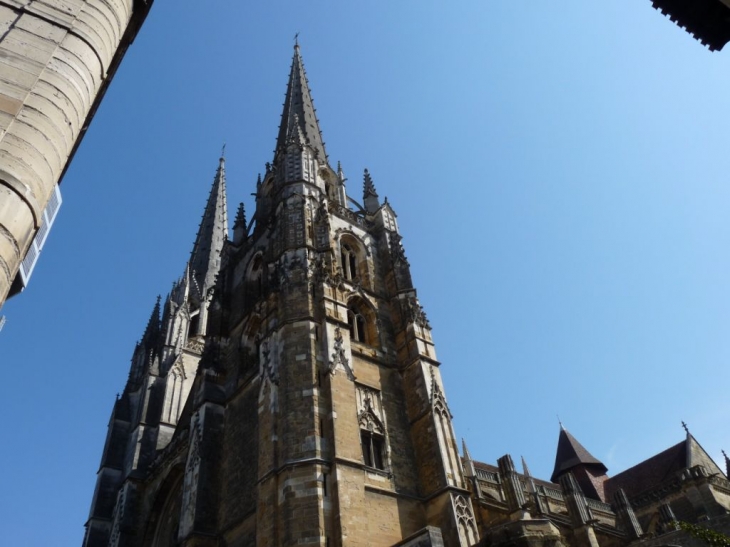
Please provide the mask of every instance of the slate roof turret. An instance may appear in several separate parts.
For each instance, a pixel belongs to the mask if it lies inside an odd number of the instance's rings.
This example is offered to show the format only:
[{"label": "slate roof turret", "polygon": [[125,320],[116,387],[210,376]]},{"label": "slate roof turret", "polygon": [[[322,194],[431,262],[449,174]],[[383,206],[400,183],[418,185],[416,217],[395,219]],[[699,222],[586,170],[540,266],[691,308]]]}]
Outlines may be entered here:
[{"label": "slate roof turret", "polygon": [[574,468],[581,465],[592,467],[597,471],[603,473],[607,472],[607,468],[603,463],[588,452],[561,424],[561,428],[553,473],[551,477],[551,482],[558,482],[559,477]]}]

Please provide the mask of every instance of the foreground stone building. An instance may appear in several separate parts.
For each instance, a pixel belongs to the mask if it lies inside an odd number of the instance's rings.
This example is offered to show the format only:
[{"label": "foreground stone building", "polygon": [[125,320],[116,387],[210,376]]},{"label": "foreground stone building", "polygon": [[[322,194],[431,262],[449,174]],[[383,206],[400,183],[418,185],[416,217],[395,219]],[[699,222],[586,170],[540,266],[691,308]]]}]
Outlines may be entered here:
[{"label": "foreground stone building", "polygon": [[[153,0],[0,0],[0,308],[9,292],[17,293],[24,287],[60,203],[58,185],[127,49],[147,15]],[[28,256],[20,273],[21,263]]]},{"label": "foreground stone building", "polygon": [[127,386],[114,404],[83,545],[88,546],[351,546],[592,545],[662,544],[667,534],[678,536],[671,543],[691,544],[691,537],[675,529],[675,518],[727,527],[730,482],[688,432],[685,442],[615,477],[566,430],[560,432],[555,471],[549,483],[517,471],[509,455],[493,466],[473,460],[466,448],[459,454],[429,324],[414,289],[393,207],[379,198],[372,176],[365,170],[361,203],[350,198],[342,167],[329,164],[298,47],[295,48],[274,158],[256,184],[256,209],[250,222],[240,205],[228,239],[225,162],[221,157],[188,265],[164,302],[158,301],[133,355]]}]

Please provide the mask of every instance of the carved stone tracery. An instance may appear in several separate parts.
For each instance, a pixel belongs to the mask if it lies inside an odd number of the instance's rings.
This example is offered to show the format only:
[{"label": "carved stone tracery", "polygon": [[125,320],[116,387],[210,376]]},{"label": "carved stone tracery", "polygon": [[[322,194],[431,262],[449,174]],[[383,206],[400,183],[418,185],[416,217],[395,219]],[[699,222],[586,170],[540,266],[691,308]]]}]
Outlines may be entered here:
[{"label": "carved stone tracery", "polygon": [[348,377],[352,382],[356,379],[353,371],[346,356],[346,351],[343,344],[344,340],[340,328],[336,326],[335,331],[334,348],[328,368],[328,373],[334,376],[338,365],[341,365],[345,370]]},{"label": "carved stone tracery", "polygon": [[386,431],[385,429],[382,403],[379,392],[366,386],[358,385],[357,390],[358,422],[361,428],[370,432],[385,436]]},{"label": "carved stone tracery", "polygon": [[432,407],[436,413],[441,415],[450,419],[454,417],[451,414],[443,392],[439,384],[436,379],[433,367],[430,368],[431,388],[431,403]]},{"label": "carved stone tracery", "polygon": [[471,509],[471,506],[465,497],[461,495],[457,495],[454,500],[454,504],[461,542],[463,546],[468,546],[472,545],[478,541],[478,535],[476,522]]},{"label": "carved stone tracery", "polygon": [[405,299],[405,311],[408,321],[416,324],[423,328],[431,329],[431,326],[423,308],[416,297],[412,295]]}]

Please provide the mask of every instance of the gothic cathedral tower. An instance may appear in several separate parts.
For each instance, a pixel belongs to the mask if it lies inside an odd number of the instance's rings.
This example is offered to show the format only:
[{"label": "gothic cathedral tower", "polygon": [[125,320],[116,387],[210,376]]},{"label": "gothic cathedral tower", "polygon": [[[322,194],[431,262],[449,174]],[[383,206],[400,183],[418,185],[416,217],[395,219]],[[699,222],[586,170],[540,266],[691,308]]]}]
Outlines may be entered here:
[{"label": "gothic cathedral tower", "polygon": [[240,205],[233,227],[233,239],[225,242],[225,175],[221,162],[187,271],[166,302],[161,322],[158,305],[134,356],[128,385],[115,406],[89,522],[85,545],[288,546],[304,544],[321,546],[474,545],[479,539],[428,323],[413,286],[394,212],[387,200],[381,204],[370,174],[365,170],[362,204],[348,197],[343,169],[329,165],[298,46],[296,45],[274,158],[256,184],[256,212],[249,223]]}]

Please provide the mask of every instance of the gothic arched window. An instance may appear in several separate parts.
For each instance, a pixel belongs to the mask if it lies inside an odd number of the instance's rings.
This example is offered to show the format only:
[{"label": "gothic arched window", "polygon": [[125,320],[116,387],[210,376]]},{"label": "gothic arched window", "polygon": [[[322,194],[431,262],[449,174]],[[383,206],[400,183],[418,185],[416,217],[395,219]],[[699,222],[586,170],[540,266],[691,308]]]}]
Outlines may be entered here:
[{"label": "gothic arched window", "polygon": [[366,466],[382,470],[385,469],[383,453],[384,451],[384,440],[382,436],[369,431],[361,430],[361,442],[364,462]]},{"label": "gothic arched window", "polygon": [[351,340],[369,345],[376,345],[377,336],[375,326],[375,315],[373,311],[362,299],[354,298],[348,303],[347,318]]},{"label": "gothic arched window", "polygon": [[384,470],[388,467],[388,461],[386,435],[386,430],[384,422],[384,416],[380,392],[372,388],[364,386],[357,386],[358,421],[360,426],[360,438],[364,464],[368,467]]},{"label": "gothic arched window", "polygon": [[364,317],[359,313],[360,312],[352,307],[348,307],[348,322],[351,338],[353,340],[360,342],[366,343],[366,325]]},{"label": "gothic arched window", "polygon": [[197,311],[190,319],[188,327],[188,339],[198,335],[199,331],[200,323],[199,325],[200,315]]},{"label": "gothic arched window", "polygon": [[357,266],[357,255],[354,248],[349,244],[343,242],[341,246],[341,261],[343,276],[348,280],[353,280],[360,277]]},{"label": "gothic arched window", "polygon": [[263,260],[261,255],[257,255],[253,261],[248,275],[249,293],[253,299],[259,299],[263,294]]}]

